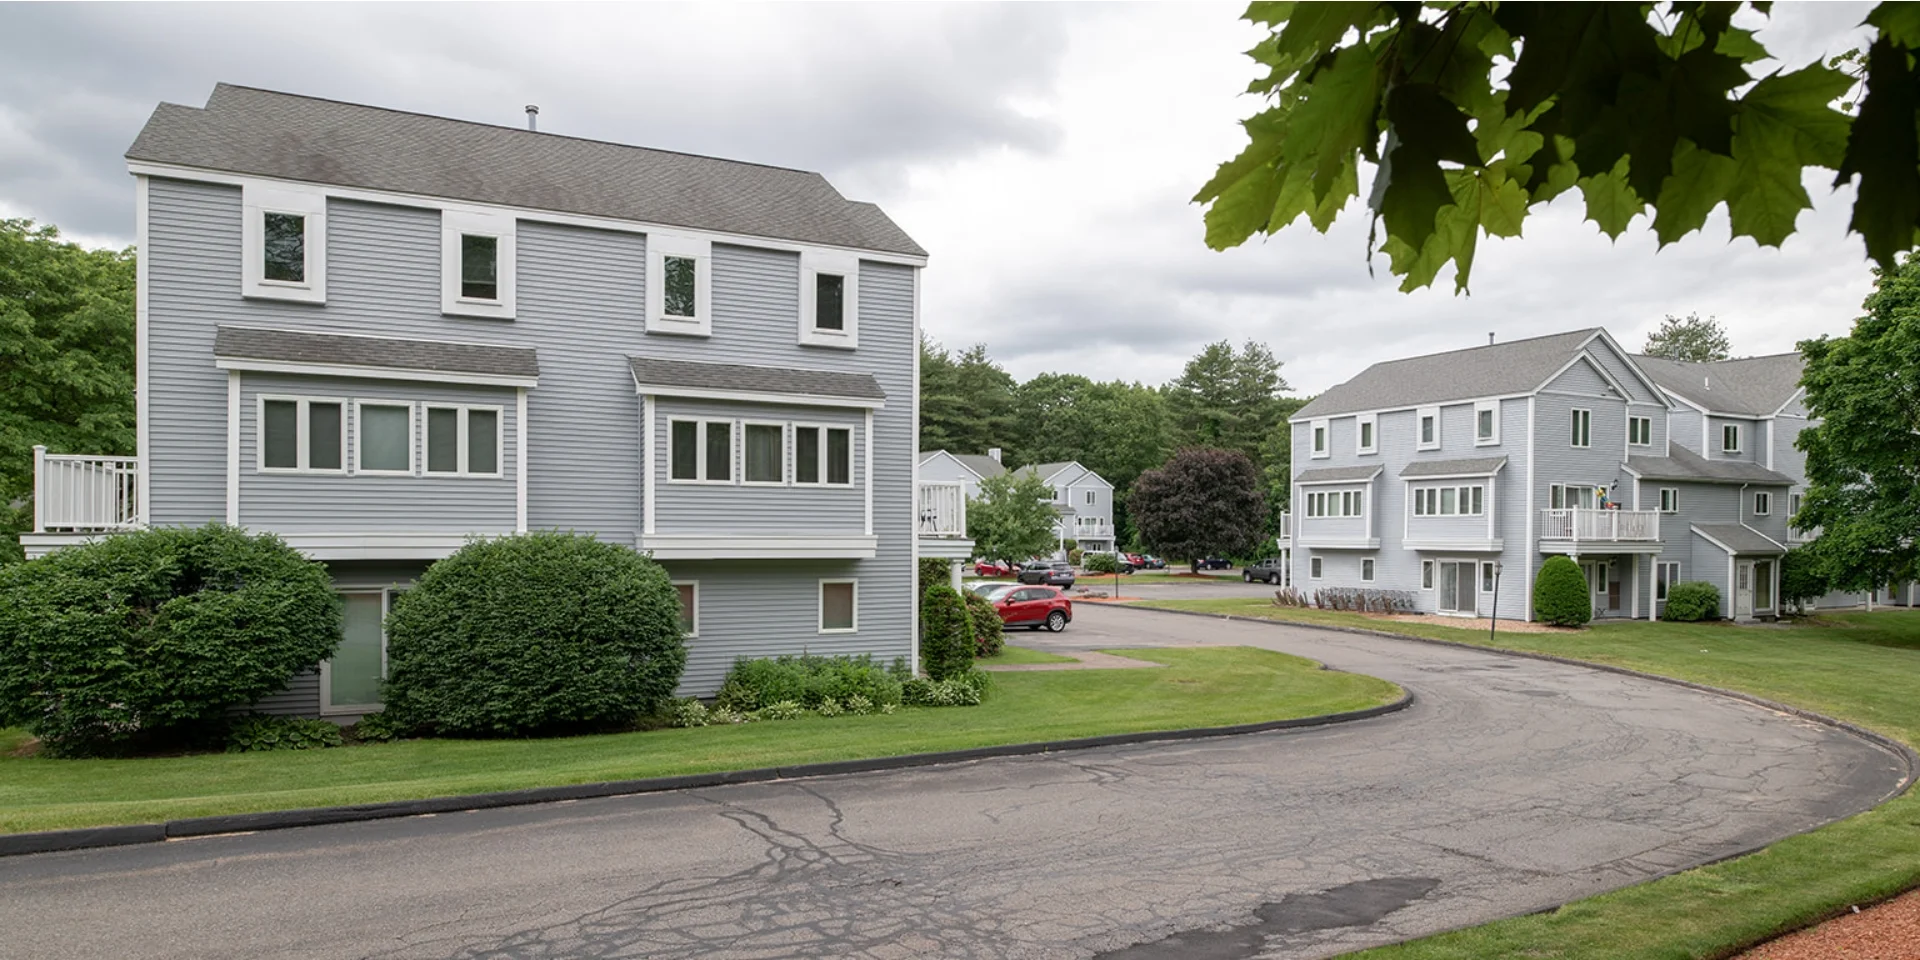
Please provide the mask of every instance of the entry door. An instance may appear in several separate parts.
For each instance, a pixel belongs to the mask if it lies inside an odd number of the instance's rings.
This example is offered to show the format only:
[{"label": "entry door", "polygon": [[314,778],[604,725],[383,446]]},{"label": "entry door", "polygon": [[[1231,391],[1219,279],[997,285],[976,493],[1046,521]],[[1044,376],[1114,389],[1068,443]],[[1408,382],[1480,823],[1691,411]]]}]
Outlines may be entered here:
[{"label": "entry door", "polygon": [[1439,611],[1450,613],[1475,613],[1475,603],[1477,595],[1475,580],[1475,562],[1442,561],[1438,564],[1439,588]]},{"label": "entry door", "polygon": [[1750,562],[1738,562],[1736,567],[1735,616],[1739,618],[1750,618],[1753,612],[1753,592],[1754,564]]},{"label": "entry door", "polygon": [[1611,575],[1610,564],[1603,561],[1589,561],[1581,564],[1589,585],[1591,607],[1596,613],[1608,609],[1611,583]]},{"label": "entry door", "polygon": [[322,665],[322,713],[367,712],[380,706],[380,685],[385,675],[385,641],[383,623],[387,608],[387,593],[383,591],[345,592],[340,594],[344,604],[341,642],[332,659]]}]

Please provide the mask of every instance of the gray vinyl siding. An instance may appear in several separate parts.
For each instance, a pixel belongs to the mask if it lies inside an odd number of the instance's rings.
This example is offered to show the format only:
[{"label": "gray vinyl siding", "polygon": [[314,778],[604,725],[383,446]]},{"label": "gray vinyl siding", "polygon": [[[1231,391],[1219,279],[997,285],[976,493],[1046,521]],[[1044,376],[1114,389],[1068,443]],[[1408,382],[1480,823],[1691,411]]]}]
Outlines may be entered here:
[{"label": "gray vinyl siding", "polygon": [[[900,628],[895,609],[904,594],[862,568],[868,561],[668,561],[664,564],[673,580],[698,582],[699,635],[687,641],[688,661],[681,685],[682,695],[708,695],[716,691],[729,668],[738,659],[802,654],[831,655],[871,654],[884,663],[910,654],[906,646],[895,641]],[[857,633],[820,633],[818,627],[820,584],[821,579],[857,578]]]},{"label": "gray vinyl siding", "polygon": [[1683,446],[1703,457],[1709,456],[1709,450],[1712,444],[1702,446],[1702,415],[1698,410],[1678,404],[1668,417],[1668,433],[1671,443]]},{"label": "gray vinyl siding", "polygon": [[[369,531],[504,534],[515,530],[518,425],[514,389],[506,388],[247,373],[242,375],[240,458],[240,524],[284,533]],[[414,476],[266,473],[258,470],[259,398],[263,395],[345,400],[346,465],[351,465],[359,435],[353,400],[400,401],[414,407]],[[425,473],[425,406],[458,404],[499,408],[502,423],[499,477],[452,477]]]},{"label": "gray vinyl siding", "polygon": [[[838,536],[861,535],[864,531],[864,455],[867,442],[861,411],[661,398],[655,403],[656,532],[662,534],[689,533],[722,533],[732,535],[789,535],[813,533]],[[677,482],[670,480],[671,423],[676,420],[729,422],[733,431],[743,431],[745,423],[766,422],[851,429],[853,440],[851,486],[765,486],[740,483]],[[736,432],[731,474],[736,481],[744,477],[744,445]],[[790,431],[786,441],[785,476],[795,477],[793,444]]]},{"label": "gray vinyl siding", "polygon": [[1403,489],[1409,498],[1417,496],[1420,491],[1428,489],[1472,487],[1481,487],[1484,513],[1480,515],[1455,515],[1451,516],[1413,515],[1409,509],[1404,528],[1409,539],[1418,540],[1446,539],[1451,540],[1488,540],[1488,517],[1494,515],[1497,523],[1496,498],[1488,498],[1487,478],[1463,478],[1454,480],[1418,481]]},{"label": "gray vinyl siding", "polygon": [[965,496],[971,499],[976,499],[980,496],[979,481],[975,475],[952,458],[944,455],[936,455],[919,466],[919,478],[921,482],[942,483],[962,483]]},{"label": "gray vinyl siding", "polygon": [[1567,393],[1585,396],[1608,396],[1616,398],[1620,396],[1594,366],[1584,362],[1576,362],[1556,377],[1543,389],[1548,392]]},{"label": "gray vinyl siding", "polygon": [[320,675],[317,667],[299,672],[290,682],[285,690],[262,698],[247,708],[247,712],[292,716],[319,717],[321,702]]},{"label": "gray vinyl siding", "polygon": [[[1710,449],[1702,456],[1716,460],[1732,460],[1754,462],[1764,462],[1764,452],[1756,458],[1756,452],[1765,450],[1766,437],[1760,422],[1748,419],[1710,416],[1707,439]],[[1728,453],[1723,447],[1723,427],[1736,424],[1740,429],[1740,451]]]},{"label": "gray vinyl siding", "polygon": [[1653,407],[1665,407],[1664,397],[1647,384],[1631,365],[1628,359],[1615,351],[1602,340],[1596,339],[1587,346],[1587,354],[1604,369],[1626,392],[1626,398],[1638,405],[1649,405]]}]

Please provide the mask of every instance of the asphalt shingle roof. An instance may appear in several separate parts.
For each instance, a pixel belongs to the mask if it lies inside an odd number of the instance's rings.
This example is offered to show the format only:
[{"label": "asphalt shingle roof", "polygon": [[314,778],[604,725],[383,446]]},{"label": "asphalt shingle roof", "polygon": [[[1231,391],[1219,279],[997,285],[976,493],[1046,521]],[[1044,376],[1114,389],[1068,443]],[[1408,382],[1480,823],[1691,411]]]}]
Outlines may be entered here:
[{"label": "asphalt shingle roof", "polygon": [[1784,546],[1742,523],[1695,523],[1691,525],[1692,531],[1707,537],[1738,554],[1780,554],[1784,552]]},{"label": "asphalt shingle roof", "polygon": [[1634,356],[1634,361],[1663,388],[1710,411],[1757,417],[1769,416],[1782,407],[1798,391],[1804,365],[1801,355],[1796,352],[1759,357],[1704,363],[1678,361],[1646,356]]},{"label": "asphalt shingle roof", "polygon": [[1705,459],[1679,443],[1670,444],[1668,457],[1630,456],[1626,464],[1632,472],[1644,479],[1655,480],[1674,480],[1731,484],[1756,483],[1778,485],[1792,485],[1792,478],[1750,461]]},{"label": "asphalt shingle roof", "polygon": [[742,365],[630,357],[629,362],[636,385],[643,393],[652,388],[739,391],[799,396],[810,396],[883,401],[886,395],[872,375],[839,373],[791,368]]},{"label": "asphalt shingle roof", "polygon": [[924,450],[919,452],[919,462],[923,464],[933,456],[944,453],[962,464],[984,479],[1007,472],[1004,465],[990,456],[974,454],[959,454],[943,450]]},{"label": "asphalt shingle roof", "polygon": [[1314,418],[1372,410],[1395,409],[1489,396],[1528,392],[1538,387],[1570,359],[1577,348],[1600,330],[1590,328],[1551,335],[1376,363],[1353,378],[1327,390],[1294,415],[1294,419]]},{"label": "asphalt shingle roof", "polygon": [[204,108],[161,103],[127,152],[128,159],[293,180],[653,223],[915,256],[926,252],[873,204],[849,201],[817,173],[470,122],[219,83]]},{"label": "asphalt shingle roof", "polygon": [[220,358],[369,367],[525,378],[536,378],[539,372],[536,351],[530,348],[334,334],[221,325],[217,328],[213,355]]},{"label": "asphalt shingle roof", "polygon": [[1311,469],[1300,472],[1294,479],[1297,483],[1355,482],[1369,480],[1383,470],[1382,466],[1372,465],[1361,466]]},{"label": "asphalt shingle roof", "polygon": [[1021,472],[1030,473],[1044,480],[1050,480],[1067,468],[1075,466],[1073,461],[1065,462],[1051,462],[1030,465],[1020,468]]},{"label": "asphalt shingle roof", "polygon": [[1403,478],[1412,478],[1438,476],[1464,476],[1487,475],[1495,473],[1507,463],[1508,457],[1502,456],[1445,460],[1423,460],[1410,463],[1398,475]]}]

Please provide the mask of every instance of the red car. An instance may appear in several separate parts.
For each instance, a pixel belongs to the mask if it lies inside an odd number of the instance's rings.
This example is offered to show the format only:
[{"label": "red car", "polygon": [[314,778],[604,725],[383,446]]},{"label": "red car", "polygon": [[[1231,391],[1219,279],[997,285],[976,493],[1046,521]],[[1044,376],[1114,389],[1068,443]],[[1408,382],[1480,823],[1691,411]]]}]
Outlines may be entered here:
[{"label": "red car", "polygon": [[1011,565],[1002,562],[989,560],[982,560],[975,563],[975,575],[982,577],[995,577],[1010,576],[1013,572]]},{"label": "red car", "polygon": [[1061,632],[1072,619],[1072,604],[1062,591],[1055,587],[1029,585],[1000,593],[992,600],[1006,626],[1024,626],[1036,630],[1043,626],[1052,632]]}]

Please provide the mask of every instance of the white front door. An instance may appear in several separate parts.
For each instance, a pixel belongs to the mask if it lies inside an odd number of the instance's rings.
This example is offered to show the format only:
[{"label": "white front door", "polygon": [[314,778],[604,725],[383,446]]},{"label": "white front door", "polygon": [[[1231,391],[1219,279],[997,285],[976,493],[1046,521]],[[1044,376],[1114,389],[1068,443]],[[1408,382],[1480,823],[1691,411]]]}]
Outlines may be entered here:
[{"label": "white front door", "polygon": [[1754,566],[1752,562],[1743,561],[1736,563],[1735,617],[1741,619],[1750,618],[1753,613],[1754,588]]}]

